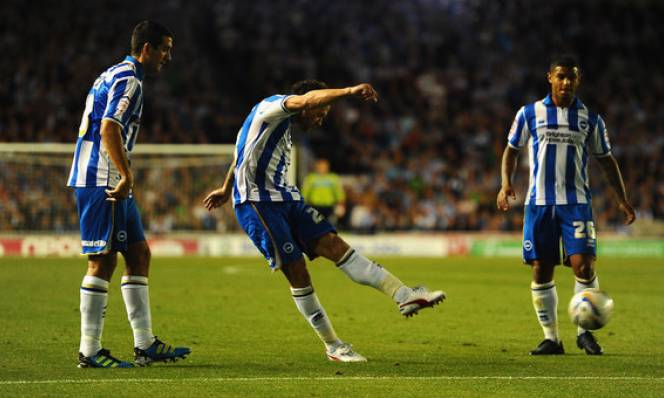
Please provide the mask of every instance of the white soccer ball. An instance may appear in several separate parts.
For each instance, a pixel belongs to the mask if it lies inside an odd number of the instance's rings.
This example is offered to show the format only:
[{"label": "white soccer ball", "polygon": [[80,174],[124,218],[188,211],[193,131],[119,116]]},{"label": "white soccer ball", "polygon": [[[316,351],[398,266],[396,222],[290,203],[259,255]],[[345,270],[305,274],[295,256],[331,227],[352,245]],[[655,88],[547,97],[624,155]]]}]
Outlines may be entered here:
[{"label": "white soccer ball", "polygon": [[598,289],[586,289],[574,295],[569,303],[568,312],[573,323],[587,330],[596,330],[601,328],[607,324],[612,314],[614,306],[613,300],[604,292]]}]

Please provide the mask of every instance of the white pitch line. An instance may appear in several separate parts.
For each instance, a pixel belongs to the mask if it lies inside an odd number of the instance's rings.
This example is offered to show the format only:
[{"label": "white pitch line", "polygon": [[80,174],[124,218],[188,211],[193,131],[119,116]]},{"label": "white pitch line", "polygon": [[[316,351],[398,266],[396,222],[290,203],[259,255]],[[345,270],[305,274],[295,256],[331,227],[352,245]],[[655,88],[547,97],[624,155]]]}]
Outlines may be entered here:
[{"label": "white pitch line", "polygon": [[446,381],[481,380],[574,380],[625,381],[649,381],[664,382],[664,377],[630,376],[512,376],[386,376],[354,376],[350,377],[339,376],[335,377],[229,377],[207,378],[134,378],[100,379],[72,379],[50,380],[10,380],[0,381],[0,385],[62,384],[127,383],[174,383],[197,382],[208,383],[274,381],[364,381],[399,380]]}]

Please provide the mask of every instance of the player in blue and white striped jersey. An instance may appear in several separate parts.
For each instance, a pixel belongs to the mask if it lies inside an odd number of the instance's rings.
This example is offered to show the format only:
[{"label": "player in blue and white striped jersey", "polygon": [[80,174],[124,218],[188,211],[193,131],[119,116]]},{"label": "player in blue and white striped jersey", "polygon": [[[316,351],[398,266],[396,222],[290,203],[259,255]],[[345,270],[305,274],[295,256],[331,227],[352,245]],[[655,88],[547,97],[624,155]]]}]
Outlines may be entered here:
[{"label": "player in blue and white striped jersey", "polygon": [[170,346],[157,339],[152,333],[148,288],[148,275],[150,255],[138,209],[132,194],[133,179],[129,157],[137,138],[143,104],[143,74],[157,74],[170,60],[174,37],[166,27],[151,21],[143,21],[134,28],[131,40],[131,54],[120,63],[109,68],[96,79],[86,99],[73,161],[67,185],[75,188],[81,231],[82,254],[88,254],[88,269],[80,289],[81,337],[79,356],[79,367],[132,367],[131,363],[119,360],[101,346],[104,314],[108,298],[108,285],[117,263],[117,252],[121,252],[125,260],[126,269],[121,288],[134,338],[134,355],[136,364],[144,365],[154,361],[174,360],[190,353],[188,348]]},{"label": "player in blue and white striped jersey", "polygon": [[[498,210],[506,211],[510,208],[509,199],[516,199],[511,180],[519,150],[527,146],[529,150],[530,173],[529,186],[525,194],[525,207],[523,249],[524,262],[533,266],[533,277],[531,291],[534,307],[546,338],[530,354],[535,355],[563,354],[564,350],[558,334],[557,317],[557,292],[553,281],[554,267],[561,263],[560,242],[562,238],[565,265],[572,266],[576,281],[574,293],[600,286],[594,269],[596,253],[596,236],[591,204],[588,170],[589,154],[597,159],[617,197],[618,207],[625,214],[625,224],[631,224],[635,218],[635,213],[628,200],[620,170],[613,155],[606,127],[601,117],[587,108],[575,95],[581,79],[580,67],[574,57],[565,55],[553,60],[547,73],[552,92],[544,99],[522,107],[518,112],[509,133],[508,144],[502,158],[502,185],[497,197]],[[590,355],[600,355],[602,350],[591,332],[578,328],[576,345]]]},{"label": "player in blue and white striped jersey", "polygon": [[374,287],[396,301],[402,315],[411,316],[423,308],[430,307],[442,301],[446,297],[442,291],[430,292],[423,288],[411,289],[382,267],[359,254],[337,235],[331,224],[315,209],[304,202],[297,188],[288,184],[286,180],[287,170],[290,164],[291,128],[294,123],[307,130],[322,123],[334,101],[346,97],[356,97],[366,101],[378,101],[378,95],[368,83],[342,89],[327,89],[324,83],[313,80],[297,82],[292,89],[293,95],[274,95],[264,99],[251,110],[238,134],[234,161],[221,188],[211,192],[204,200],[205,207],[211,210],[228,202],[232,192],[236,216],[239,223],[266,259],[273,270],[280,269],[289,281],[293,298],[298,309],[307,320],[325,345],[327,358],[334,361],[355,362],[367,360],[338,338],[313,289],[303,253],[312,259],[319,255],[335,262],[340,269],[355,282]]}]

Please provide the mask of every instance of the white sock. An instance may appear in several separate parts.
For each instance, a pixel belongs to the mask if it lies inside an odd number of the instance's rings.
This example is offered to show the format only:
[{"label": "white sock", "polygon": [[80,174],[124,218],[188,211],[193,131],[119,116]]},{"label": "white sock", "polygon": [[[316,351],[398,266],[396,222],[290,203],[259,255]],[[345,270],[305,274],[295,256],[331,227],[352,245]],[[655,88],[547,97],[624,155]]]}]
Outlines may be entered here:
[{"label": "white sock", "polygon": [[329,351],[333,350],[337,346],[341,343],[325,311],[321,305],[316,295],[312,286],[308,286],[303,288],[291,288],[291,292],[297,308],[309,323]]},{"label": "white sock", "polygon": [[369,285],[384,293],[395,300],[397,303],[404,302],[413,289],[406,286],[397,278],[381,266],[361,255],[351,248],[350,248],[335,265],[340,269],[355,282],[364,285]]},{"label": "white sock", "polygon": [[108,298],[108,288],[109,282],[97,277],[85,275],[83,279],[80,290],[81,337],[79,351],[85,356],[90,356],[94,355],[102,348],[101,343],[105,314]]},{"label": "white sock", "polygon": [[531,283],[531,292],[533,305],[538,317],[539,322],[543,330],[546,339],[558,342],[559,338],[557,319],[557,306],[558,300],[557,293],[554,281],[543,284]]},{"label": "white sock", "polygon": [[[595,274],[590,280],[586,280],[581,278],[575,277],[574,294],[576,294],[586,289],[595,288],[599,288],[599,284],[597,276]],[[582,334],[587,330],[580,327],[577,327],[577,336]]]},{"label": "white sock", "polygon": [[147,349],[155,340],[152,330],[149,297],[148,282],[148,278],[143,276],[126,275],[122,277],[121,289],[127,312],[129,321],[133,331],[135,347],[142,349]]}]

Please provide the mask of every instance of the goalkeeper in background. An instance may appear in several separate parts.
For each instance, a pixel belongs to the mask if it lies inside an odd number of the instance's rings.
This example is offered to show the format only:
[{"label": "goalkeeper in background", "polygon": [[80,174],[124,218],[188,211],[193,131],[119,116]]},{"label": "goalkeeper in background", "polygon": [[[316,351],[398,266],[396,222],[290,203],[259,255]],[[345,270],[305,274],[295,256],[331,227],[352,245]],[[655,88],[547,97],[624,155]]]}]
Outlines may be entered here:
[{"label": "goalkeeper in background", "polygon": [[302,192],[305,202],[317,210],[332,223],[335,224],[338,217],[343,217],[345,213],[345,193],[341,182],[338,176],[334,173],[330,172],[330,165],[328,160],[324,158],[318,158],[315,163],[315,171],[307,175],[304,180]]}]

